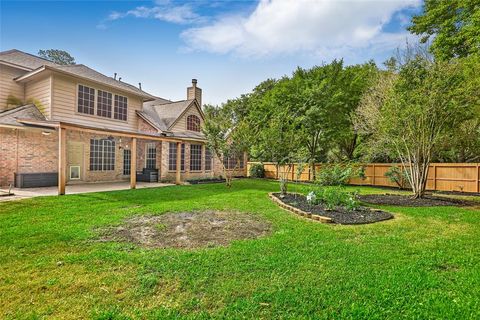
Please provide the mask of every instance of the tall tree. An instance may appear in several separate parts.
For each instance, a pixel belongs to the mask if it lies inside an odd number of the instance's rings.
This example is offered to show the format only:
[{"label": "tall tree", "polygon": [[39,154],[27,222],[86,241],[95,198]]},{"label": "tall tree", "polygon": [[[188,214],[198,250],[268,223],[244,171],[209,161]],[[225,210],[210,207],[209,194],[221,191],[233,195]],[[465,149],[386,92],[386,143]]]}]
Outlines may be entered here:
[{"label": "tall tree", "polygon": [[[209,105],[204,105],[205,121],[202,130],[205,135],[207,142],[207,146],[221,162],[222,168],[226,182],[226,187],[231,187],[234,172],[240,167],[240,161],[243,161],[243,154],[248,151],[248,129],[245,122],[237,120],[239,117],[235,115],[235,110],[229,104],[225,104],[220,107],[216,107]],[[233,158],[234,168],[227,168],[226,164]]]},{"label": "tall tree", "polygon": [[[358,111],[359,116],[366,124],[363,128],[369,128],[374,137],[373,141],[376,147],[387,153],[394,154],[401,162],[406,171],[415,198],[423,197],[426,187],[429,165],[438,150],[439,143],[456,131],[457,127],[467,118],[471,116],[478,101],[479,94],[478,89],[473,86],[465,85],[469,78],[480,71],[477,64],[467,64],[461,60],[455,60],[443,62],[434,62],[419,54],[414,54],[405,58],[405,63],[398,67],[398,76],[391,71],[385,76],[379,78],[379,82],[375,87],[383,91],[368,91]],[[477,70],[470,70],[476,66]]]},{"label": "tall tree", "polygon": [[51,61],[58,64],[63,65],[71,65],[75,64],[75,60],[73,56],[70,55],[67,51],[56,49],[48,49],[46,50],[40,50],[38,51],[38,55],[43,58]]},{"label": "tall tree", "polygon": [[409,31],[422,36],[421,41],[424,43],[433,37],[430,49],[437,59],[443,60],[447,60],[454,57],[464,57],[473,54],[480,54],[480,2],[476,0],[425,0],[422,13],[412,18],[412,25],[408,27]]}]

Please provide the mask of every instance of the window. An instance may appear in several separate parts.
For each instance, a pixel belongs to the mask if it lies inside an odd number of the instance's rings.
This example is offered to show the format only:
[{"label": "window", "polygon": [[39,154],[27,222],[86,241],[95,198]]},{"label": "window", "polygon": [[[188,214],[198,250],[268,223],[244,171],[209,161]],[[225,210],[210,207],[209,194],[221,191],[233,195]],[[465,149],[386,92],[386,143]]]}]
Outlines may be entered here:
[{"label": "window", "polygon": [[112,94],[108,92],[100,90],[97,90],[97,115],[99,116],[111,118],[112,108]]},{"label": "window", "polygon": [[242,169],[244,168],[244,155],[242,154],[238,157],[224,157],[223,162],[224,165],[226,169],[235,169],[235,167]]},{"label": "window", "polygon": [[131,150],[127,149],[124,149],[123,152],[123,175],[130,175],[131,173]]},{"label": "window", "polygon": [[[173,142],[172,142],[170,143],[169,144],[169,171],[176,171],[177,148],[177,143]],[[185,144],[181,144],[181,171],[185,171]]]},{"label": "window", "polygon": [[212,168],[212,154],[210,149],[208,148],[206,148],[205,151],[205,171],[210,171]]},{"label": "window", "polygon": [[191,144],[190,147],[190,170],[193,171],[201,171],[202,169],[202,145],[198,144]]},{"label": "window", "polygon": [[114,170],[115,166],[115,141],[108,139],[91,139],[90,144],[90,171],[103,171]]},{"label": "window", "polygon": [[78,112],[92,115],[94,114],[94,110],[95,90],[92,88],[90,88],[79,84],[78,89]]},{"label": "window", "polygon": [[122,120],[125,121],[127,120],[127,97],[116,95],[115,94],[114,101],[114,119]]},{"label": "window", "polygon": [[187,130],[193,131],[200,132],[200,120],[198,116],[194,115],[189,115],[187,118]]},{"label": "window", "polygon": [[149,143],[151,144],[147,144],[146,151],[146,168],[149,169],[156,169],[156,147],[154,143]]},{"label": "window", "polygon": [[244,154],[242,153],[239,158],[239,168],[242,169],[244,168]]}]

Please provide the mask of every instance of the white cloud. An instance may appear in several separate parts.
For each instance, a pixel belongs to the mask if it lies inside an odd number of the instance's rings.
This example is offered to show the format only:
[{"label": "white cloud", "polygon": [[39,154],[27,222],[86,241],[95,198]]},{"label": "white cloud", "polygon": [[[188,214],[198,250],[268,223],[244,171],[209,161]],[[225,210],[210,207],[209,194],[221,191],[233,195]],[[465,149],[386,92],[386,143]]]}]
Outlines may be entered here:
[{"label": "white cloud", "polygon": [[110,13],[106,20],[109,21],[113,21],[127,17],[144,18],[150,18],[177,24],[187,24],[196,23],[204,21],[204,18],[194,12],[193,8],[188,4],[179,5],[177,6],[170,4],[170,1],[164,1],[157,1],[155,6],[151,7],[144,6],[140,6],[126,12],[115,12]]},{"label": "white cloud", "polygon": [[189,49],[218,53],[231,53],[242,56],[263,56],[275,54],[290,54],[301,53],[326,54],[339,51],[343,53],[376,46],[373,50],[398,47],[398,41],[406,39],[407,33],[386,33],[382,29],[399,10],[420,5],[421,0],[313,0],[261,0],[253,12],[248,16],[236,15],[220,17],[209,25],[187,29],[180,35]]}]

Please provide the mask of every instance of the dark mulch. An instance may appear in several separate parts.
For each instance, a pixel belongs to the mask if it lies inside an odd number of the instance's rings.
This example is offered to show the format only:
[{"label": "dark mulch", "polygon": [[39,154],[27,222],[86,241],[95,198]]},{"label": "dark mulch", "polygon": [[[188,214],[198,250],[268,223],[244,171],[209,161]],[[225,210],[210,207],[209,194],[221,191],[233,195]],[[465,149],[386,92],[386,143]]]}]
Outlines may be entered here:
[{"label": "dark mulch", "polygon": [[193,184],[200,184],[217,183],[223,183],[227,180],[220,178],[204,178],[200,179],[194,179],[188,180],[188,183]]},{"label": "dark mulch", "polygon": [[369,195],[360,195],[359,199],[365,203],[381,205],[405,206],[412,207],[420,207],[443,206],[469,206],[474,204],[473,202],[464,200],[447,198],[445,197],[438,197],[430,195],[426,195],[424,198],[418,199],[414,199],[410,196],[401,195],[385,194],[373,194]]},{"label": "dark mulch", "polygon": [[279,193],[275,194],[275,196],[285,203],[306,212],[332,218],[333,222],[340,224],[364,224],[387,220],[393,218],[393,214],[382,211],[375,211],[366,207],[361,207],[356,210],[350,211],[343,207],[338,207],[333,210],[328,210],[321,204],[311,206],[307,201],[305,196],[299,195],[287,194],[285,197],[281,198]]}]

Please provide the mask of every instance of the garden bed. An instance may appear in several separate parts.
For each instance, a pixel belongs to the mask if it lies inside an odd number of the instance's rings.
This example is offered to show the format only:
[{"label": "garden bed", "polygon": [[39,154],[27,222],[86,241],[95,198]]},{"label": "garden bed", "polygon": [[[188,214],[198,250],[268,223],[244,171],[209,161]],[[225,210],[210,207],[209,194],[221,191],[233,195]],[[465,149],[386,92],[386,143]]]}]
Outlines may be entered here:
[{"label": "garden bed", "polygon": [[126,242],[149,248],[185,248],[189,249],[205,247],[227,246],[232,240],[252,239],[266,235],[271,232],[271,223],[255,215],[235,212],[219,211],[205,211],[201,212],[188,212],[170,213],[159,215],[139,215],[126,220],[120,226],[112,226],[99,230],[101,242]]},{"label": "garden bed", "polygon": [[426,195],[424,198],[418,199],[414,199],[410,196],[403,195],[387,194],[372,194],[368,195],[360,195],[359,198],[362,201],[369,204],[401,206],[416,207],[446,206],[469,206],[474,204],[470,201],[462,200],[443,197],[438,197],[430,195]]},{"label": "garden bed", "polygon": [[195,184],[199,184],[216,183],[222,183],[226,182],[226,180],[222,178],[202,178],[198,179],[195,179],[187,180],[188,183],[193,185]]},{"label": "garden bed", "polygon": [[322,204],[310,205],[304,195],[290,193],[281,198],[279,193],[272,193],[271,196],[277,203],[285,205],[281,206],[292,212],[311,219],[320,221],[341,224],[367,224],[387,220],[393,218],[393,215],[390,213],[365,207],[362,206],[355,210],[348,210],[343,207],[337,207],[333,210],[329,210]]}]

